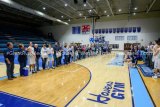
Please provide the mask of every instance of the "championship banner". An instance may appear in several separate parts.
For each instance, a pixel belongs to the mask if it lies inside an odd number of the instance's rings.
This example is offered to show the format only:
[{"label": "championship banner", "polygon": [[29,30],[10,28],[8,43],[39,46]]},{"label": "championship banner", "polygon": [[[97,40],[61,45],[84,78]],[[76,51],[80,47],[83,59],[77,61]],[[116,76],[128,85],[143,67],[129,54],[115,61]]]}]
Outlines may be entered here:
[{"label": "championship banner", "polygon": [[90,34],[90,25],[82,25],[82,34]]}]

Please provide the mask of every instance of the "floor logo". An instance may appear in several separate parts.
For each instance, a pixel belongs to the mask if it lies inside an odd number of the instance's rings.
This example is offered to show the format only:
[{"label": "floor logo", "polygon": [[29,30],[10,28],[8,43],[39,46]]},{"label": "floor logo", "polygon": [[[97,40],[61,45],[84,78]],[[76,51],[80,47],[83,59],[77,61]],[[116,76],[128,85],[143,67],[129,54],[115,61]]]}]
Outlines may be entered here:
[{"label": "floor logo", "polygon": [[106,85],[101,93],[97,95],[95,94],[89,93],[90,95],[95,97],[97,98],[93,99],[87,98],[87,100],[88,100],[99,103],[103,104],[107,104],[112,98],[116,99],[121,100],[125,99],[124,92],[125,84],[124,83],[114,82],[107,82]]}]

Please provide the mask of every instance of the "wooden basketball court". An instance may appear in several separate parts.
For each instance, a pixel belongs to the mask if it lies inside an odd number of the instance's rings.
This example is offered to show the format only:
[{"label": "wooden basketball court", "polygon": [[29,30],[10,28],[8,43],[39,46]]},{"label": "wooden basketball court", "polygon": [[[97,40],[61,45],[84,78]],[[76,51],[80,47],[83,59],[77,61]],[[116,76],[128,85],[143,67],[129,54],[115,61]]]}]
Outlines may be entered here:
[{"label": "wooden basketball court", "polygon": [[[51,70],[42,71],[39,73],[35,74],[28,77],[19,77],[15,80],[11,81],[6,80],[0,81],[0,91],[6,92],[10,94],[16,95],[21,97],[48,104],[59,107],[69,106],[70,107],[112,107],[132,107],[132,99],[130,85],[129,74],[127,65],[120,67],[112,66],[107,64],[115,55],[105,55],[103,56],[99,56],[93,57],[78,61],[74,63],[56,68],[57,69]],[[100,99],[98,100],[98,95]]]}]

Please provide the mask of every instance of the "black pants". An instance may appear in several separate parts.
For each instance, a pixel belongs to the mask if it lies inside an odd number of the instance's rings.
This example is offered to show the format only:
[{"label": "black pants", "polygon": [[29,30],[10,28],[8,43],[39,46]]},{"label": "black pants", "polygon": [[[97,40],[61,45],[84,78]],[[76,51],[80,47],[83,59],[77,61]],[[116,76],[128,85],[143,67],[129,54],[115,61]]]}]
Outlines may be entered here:
[{"label": "black pants", "polygon": [[68,64],[69,62],[69,55],[65,55],[65,64]]},{"label": "black pants", "polygon": [[80,61],[81,57],[81,53],[78,53],[78,58]]},{"label": "black pants", "polygon": [[154,67],[154,62],[153,64],[152,59],[153,55],[152,54],[148,54],[150,55],[147,55],[146,61],[146,65],[151,68],[153,69]]},{"label": "black pants", "polygon": [[58,66],[57,65],[57,59],[56,55],[52,56],[54,57],[54,67]]},{"label": "black pants", "polygon": [[46,68],[47,58],[42,58],[42,66],[44,70]]},{"label": "black pants", "polygon": [[61,55],[59,58],[59,63],[61,66],[61,61],[62,57]]},{"label": "black pants", "polygon": [[59,58],[56,58],[57,66],[59,66],[60,65]]},{"label": "black pants", "polygon": [[36,58],[36,70],[34,71],[39,71],[39,58]]},{"label": "black pants", "polygon": [[68,61],[70,64],[71,55],[69,55]]},{"label": "black pants", "polygon": [[19,62],[20,66],[20,76],[23,76],[23,68],[26,67],[26,62]]},{"label": "black pants", "polygon": [[10,64],[7,64],[6,62],[7,71],[7,75],[9,80],[10,79],[14,77],[13,73],[14,75],[14,62],[10,62]]}]

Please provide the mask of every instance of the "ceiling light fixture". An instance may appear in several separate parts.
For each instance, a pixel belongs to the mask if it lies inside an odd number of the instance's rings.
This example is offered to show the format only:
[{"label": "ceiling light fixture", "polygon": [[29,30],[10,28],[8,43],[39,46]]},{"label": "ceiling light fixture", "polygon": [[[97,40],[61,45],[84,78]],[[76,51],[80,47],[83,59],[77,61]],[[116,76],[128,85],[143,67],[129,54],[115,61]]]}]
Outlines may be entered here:
[{"label": "ceiling light fixture", "polygon": [[69,6],[67,5],[69,4],[65,3],[65,7]]},{"label": "ceiling light fixture", "polygon": [[43,6],[43,10],[46,10],[45,6],[44,8]]},{"label": "ceiling light fixture", "polygon": [[57,19],[58,22],[61,22],[61,20]]},{"label": "ceiling light fixture", "polygon": [[80,14],[79,12],[79,16],[82,16],[81,12]]},{"label": "ceiling light fixture", "polygon": [[137,10],[139,8],[135,7],[134,10]]},{"label": "ceiling light fixture", "polygon": [[65,21],[64,24],[68,25],[67,21],[66,23]]},{"label": "ceiling light fixture", "polygon": [[93,11],[91,10],[89,10],[89,13]]},{"label": "ceiling light fixture", "polygon": [[1,1],[9,4],[13,2],[10,0],[1,0]]},{"label": "ceiling light fixture", "polygon": [[84,4],[84,7],[86,7],[86,4]]},{"label": "ceiling light fixture", "polygon": [[117,10],[120,12],[123,10],[121,9]]},{"label": "ceiling light fixture", "polygon": [[39,15],[44,16],[44,13],[43,13],[39,11],[34,11]]},{"label": "ceiling light fixture", "polygon": [[[11,7],[22,11],[22,9],[24,13],[25,12],[29,13],[33,15],[40,16],[44,18],[52,21],[56,21],[61,23],[64,24],[68,25],[68,23],[55,18],[55,17],[50,16],[42,12],[29,8],[22,5],[13,1],[14,0],[0,0],[1,3],[5,5],[8,5],[8,3]],[[40,7],[42,11],[43,8],[44,7]]]}]

